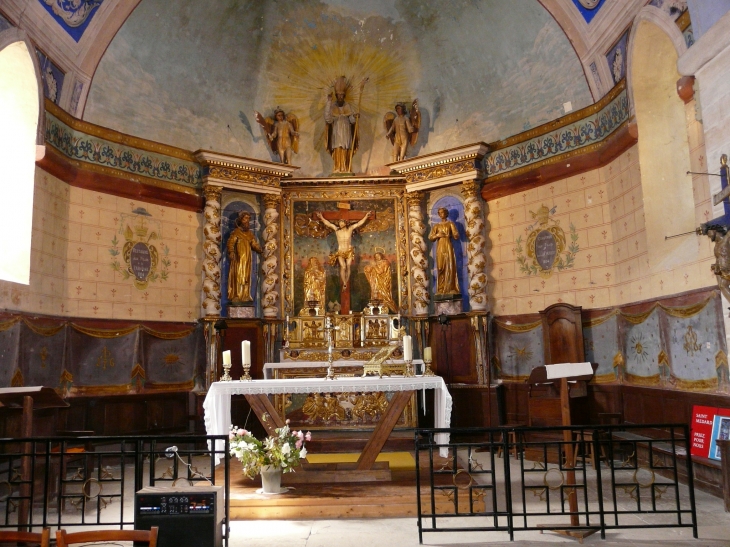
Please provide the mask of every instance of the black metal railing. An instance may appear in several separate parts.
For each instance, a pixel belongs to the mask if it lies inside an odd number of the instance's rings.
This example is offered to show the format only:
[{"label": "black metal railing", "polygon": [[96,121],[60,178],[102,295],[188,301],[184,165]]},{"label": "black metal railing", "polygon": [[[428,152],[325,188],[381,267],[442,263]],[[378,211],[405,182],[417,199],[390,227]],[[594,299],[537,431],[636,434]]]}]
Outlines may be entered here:
[{"label": "black metal railing", "polygon": [[[134,494],[145,486],[212,484],[223,485],[225,507],[224,536],[227,547],[229,532],[230,463],[228,436],[178,436],[105,436],[30,438],[26,439],[0,439],[0,528],[38,529],[44,527],[63,528],[81,526],[125,527],[134,525]],[[220,470],[216,479],[216,457],[221,461]]]},{"label": "black metal railing", "polygon": [[[610,529],[691,527],[697,539],[697,525],[688,426],[683,424],[635,425],[531,428],[523,427],[484,429],[420,429],[416,431],[417,498],[419,541],[423,543],[423,534],[433,532],[506,532],[512,541],[516,531],[551,530],[579,537],[598,532],[603,539]],[[450,433],[451,441],[447,445],[436,442],[436,433]],[[449,457],[441,458],[438,453],[447,449]],[[422,467],[419,459],[428,457],[428,464]]]}]

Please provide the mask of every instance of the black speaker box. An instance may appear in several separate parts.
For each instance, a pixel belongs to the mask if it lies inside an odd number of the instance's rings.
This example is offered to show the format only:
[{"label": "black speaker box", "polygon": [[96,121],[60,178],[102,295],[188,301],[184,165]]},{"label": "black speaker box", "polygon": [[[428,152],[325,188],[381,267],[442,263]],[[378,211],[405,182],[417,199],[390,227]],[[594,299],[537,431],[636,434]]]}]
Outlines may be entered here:
[{"label": "black speaker box", "polygon": [[222,486],[201,486],[180,488],[147,487],[137,492],[135,498],[135,529],[148,530],[153,526],[159,526],[158,547],[181,547],[185,546],[206,547],[222,547],[222,526],[224,518],[224,511]]}]

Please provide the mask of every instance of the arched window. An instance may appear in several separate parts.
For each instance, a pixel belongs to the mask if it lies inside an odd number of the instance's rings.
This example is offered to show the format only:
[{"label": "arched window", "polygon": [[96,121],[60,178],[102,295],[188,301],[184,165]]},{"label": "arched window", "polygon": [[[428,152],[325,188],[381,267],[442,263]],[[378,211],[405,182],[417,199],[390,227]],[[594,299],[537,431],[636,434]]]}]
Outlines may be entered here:
[{"label": "arched window", "polygon": [[0,279],[29,285],[35,163],[40,104],[37,71],[32,51],[27,41],[20,40],[7,43],[7,33],[19,33],[15,28],[0,34],[0,51],[0,137],[0,161],[5,202],[0,218]]}]

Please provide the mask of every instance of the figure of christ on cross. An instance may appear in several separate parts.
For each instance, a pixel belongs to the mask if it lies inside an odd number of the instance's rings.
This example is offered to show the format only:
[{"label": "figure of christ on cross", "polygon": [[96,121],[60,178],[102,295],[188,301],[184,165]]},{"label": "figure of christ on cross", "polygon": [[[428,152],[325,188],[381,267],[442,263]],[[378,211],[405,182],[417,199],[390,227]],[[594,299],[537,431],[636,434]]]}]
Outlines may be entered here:
[{"label": "figure of christ on cross", "polygon": [[[337,252],[330,255],[330,265],[339,264],[339,268],[341,283],[341,293],[347,290],[351,271],[351,266],[354,259],[354,249],[351,242],[352,233],[366,223],[370,217],[375,218],[375,211],[368,212],[354,224],[348,225],[347,221],[358,217],[361,213],[354,211],[339,211],[337,212],[326,212],[324,216],[321,212],[317,212],[317,216],[326,227],[334,231],[337,238],[338,246]],[[337,226],[329,221],[326,217],[337,220]]]}]

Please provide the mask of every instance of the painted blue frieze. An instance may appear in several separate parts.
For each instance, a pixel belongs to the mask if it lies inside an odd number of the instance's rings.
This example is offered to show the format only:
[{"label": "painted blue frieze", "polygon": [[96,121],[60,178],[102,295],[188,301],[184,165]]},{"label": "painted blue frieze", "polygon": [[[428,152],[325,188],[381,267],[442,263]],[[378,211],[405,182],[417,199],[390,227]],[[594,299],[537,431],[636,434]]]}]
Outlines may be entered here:
[{"label": "painted blue frieze", "polygon": [[40,50],[36,48],[36,52],[39,59],[40,70],[44,85],[44,96],[56,104],[59,102],[65,76],[65,73]]},{"label": "painted blue frieze", "polygon": [[103,0],[37,0],[67,33],[77,42],[79,41],[88,27]]}]

